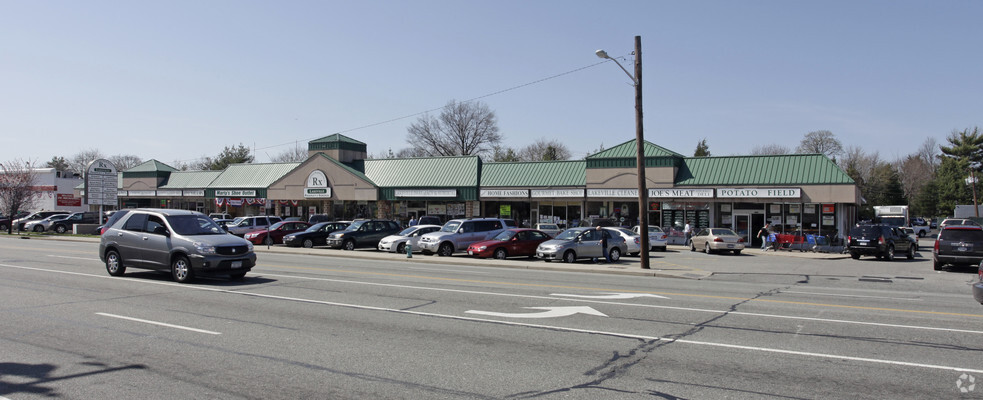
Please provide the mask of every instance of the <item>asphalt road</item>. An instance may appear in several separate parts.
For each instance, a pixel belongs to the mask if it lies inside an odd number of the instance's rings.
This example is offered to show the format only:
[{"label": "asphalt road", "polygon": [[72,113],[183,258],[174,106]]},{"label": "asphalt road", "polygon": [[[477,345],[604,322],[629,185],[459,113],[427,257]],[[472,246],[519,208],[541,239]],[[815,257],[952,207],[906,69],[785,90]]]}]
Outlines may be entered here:
[{"label": "asphalt road", "polygon": [[207,278],[186,286],[172,283],[167,275],[130,269],[123,278],[109,277],[99,260],[95,243],[0,238],[0,397],[12,399],[49,398],[409,398],[572,399],[631,398],[965,398],[983,398],[983,386],[969,386],[983,377],[983,307],[973,301],[968,284],[976,275],[967,270],[935,272],[926,258],[886,263],[872,260],[817,260],[753,254],[731,256],[672,251],[654,256],[652,266],[683,266],[715,271],[710,279],[694,280],[490,267],[472,263],[452,264],[286,254],[260,253],[259,265],[241,282]]}]

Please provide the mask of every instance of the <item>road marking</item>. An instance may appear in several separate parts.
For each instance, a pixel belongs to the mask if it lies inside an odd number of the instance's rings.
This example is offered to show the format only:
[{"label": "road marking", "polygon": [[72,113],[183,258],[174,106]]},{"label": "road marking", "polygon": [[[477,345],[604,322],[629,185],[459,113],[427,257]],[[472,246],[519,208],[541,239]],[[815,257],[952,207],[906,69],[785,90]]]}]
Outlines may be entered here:
[{"label": "road marking", "polygon": [[793,291],[788,291],[782,290],[781,293],[805,294],[844,297],[869,298],[887,299],[896,300],[919,301],[923,301],[923,299],[915,298],[888,297],[882,296],[851,295],[844,294],[826,293],[809,292]]},{"label": "road marking", "polygon": [[68,256],[54,255],[48,255],[48,257],[58,258],[75,259],[89,261],[102,262],[100,261],[102,260],[85,257]]},{"label": "road marking", "polygon": [[195,332],[216,335],[220,335],[221,333],[194,328],[160,322],[136,318],[123,316],[113,314],[98,312],[94,314],[103,316],[121,319],[155,325],[173,328],[186,330]]},{"label": "road marking", "polygon": [[575,306],[573,307],[523,307],[527,309],[538,309],[547,311],[535,313],[504,313],[487,311],[473,310],[464,311],[465,313],[512,318],[550,318],[570,316],[581,313],[591,315],[607,317],[608,316],[587,306]]},{"label": "road marking", "polygon": [[240,291],[180,284],[172,282],[149,281],[120,278],[103,275],[97,275],[75,272],[53,270],[5,264],[0,264],[3,267],[76,275],[96,278],[121,280],[137,283],[168,286],[192,290],[197,290],[305,303],[325,305],[365,310],[390,312],[402,314],[515,326],[579,333],[596,334],[624,338],[719,347],[821,358],[836,359],[881,364],[983,374],[983,370],[931,364],[837,355],[833,354],[808,352],[732,344],[657,337],[651,336],[548,325],[524,323],[454,315],[450,315],[363,305],[341,303]]},{"label": "road marking", "polygon": [[468,271],[453,269],[444,269],[430,268],[410,267],[406,267],[406,269],[415,270],[429,271],[444,272],[462,273],[475,274],[488,274],[488,272],[472,271]]},{"label": "road marking", "polygon": [[560,294],[554,293],[550,296],[572,297],[573,298],[614,300],[638,298],[641,297],[646,297],[668,299],[668,297],[658,295],[641,293],[610,293],[602,295],[587,295],[565,294]]}]

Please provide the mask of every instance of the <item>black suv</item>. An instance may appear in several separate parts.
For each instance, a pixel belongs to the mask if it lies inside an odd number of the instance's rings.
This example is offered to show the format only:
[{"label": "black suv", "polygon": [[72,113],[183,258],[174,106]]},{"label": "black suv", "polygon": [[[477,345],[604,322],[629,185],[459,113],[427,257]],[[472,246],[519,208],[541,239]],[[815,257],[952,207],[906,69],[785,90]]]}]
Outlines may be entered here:
[{"label": "black suv", "polygon": [[909,259],[914,259],[916,247],[905,233],[897,227],[880,224],[872,224],[870,225],[860,225],[852,228],[847,239],[849,251],[853,259],[859,259],[861,255],[873,255],[878,259],[883,259],[889,261],[893,260],[897,252],[902,252]]},{"label": "black suv", "polygon": [[972,265],[981,263],[983,259],[983,227],[971,225],[947,225],[940,232],[934,246],[933,252],[934,270],[941,270],[945,264],[962,265]]},{"label": "black suv", "polygon": [[372,219],[368,220],[357,220],[352,222],[345,230],[332,233],[326,240],[327,247],[338,248],[346,250],[353,250],[358,247],[368,247],[377,248],[379,241],[385,237],[399,232],[403,229],[396,222],[389,220]]},{"label": "black suv", "polygon": [[78,224],[98,224],[100,220],[98,212],[78,212],[70,215],[66,218],[53,221],[51,225],[50,230],[60,234],[64,233],[73,229],[74,226]]}]

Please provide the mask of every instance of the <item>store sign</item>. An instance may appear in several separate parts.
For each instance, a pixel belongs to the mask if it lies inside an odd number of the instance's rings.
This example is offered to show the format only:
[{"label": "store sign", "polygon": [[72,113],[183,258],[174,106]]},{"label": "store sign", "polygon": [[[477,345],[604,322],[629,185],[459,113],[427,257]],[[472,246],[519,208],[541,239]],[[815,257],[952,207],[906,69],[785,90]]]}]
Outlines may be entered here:
[{"label": "store sign", "polygon": [[311,188],[309,187],[304,189],[304,198],[331,198],[331,188]]},{"label": "store sign", "polygon": [[182,191],[180,190],[158,190],[156,194],[159,197],[178,197],[182,196]]},{"label": "store sign", "polygon": [[835,204],[822,204],[822,213],[825,214],[830,214],[835,213]]},{"label": "store sign", "polygon": [[205,197],[205,191],[203,190],[183,190],[181,194],[185,197]]},{"label": "store sign", "polygon": [[480,197],[485,198],[485,197],[498,198],[529,198],[529,190],[508,190],[486,189],[481,189],[480,192]]},{"label": "store sign", "polygon": [[717,198],[801,198],[801,189],[797,188],[718,188],[717,191]]},{"label": "store sign", "polygon": [[215,190],[215,197],[256,197],[256,190]]},{"label": "store sign", "polygon": [[103,159],[97,159],[89,163],[86,169],[84,188],[87,199],[87,204],[94,205],[116,205],[118,201],[118,171],[115,165],[110,161]]},{"label": "store sign", "polygon": [[712,189],[648,189],[648,196],[651,198],[713,198],[714,193]]},{"label": "store sign", "polygon": [[536,198],[583,198],[585,194],[585,189],[533,189],[531,192],[531,197]]},{"label": "store sign", "polygon": [[152,197],[156,196],[156,191],[152,190],[131,190],[128,192],[130,197]]},{"label": "store sign", "polygon": [[638,198],[638,189],[587,189],[587,197],[631,197]]},{"label": "store sign", "polygon": [[62,194],[60,193],[56,195],[57,197],[56,204],[57,206],[76,207],[80,207],[82,204],[82,199],[74,197],[74,195],[70,194]]},{"label": "store sign", "polygon": [[396,197],[456,197],[457,195],[456,189],[398,189],[394,191]]}]

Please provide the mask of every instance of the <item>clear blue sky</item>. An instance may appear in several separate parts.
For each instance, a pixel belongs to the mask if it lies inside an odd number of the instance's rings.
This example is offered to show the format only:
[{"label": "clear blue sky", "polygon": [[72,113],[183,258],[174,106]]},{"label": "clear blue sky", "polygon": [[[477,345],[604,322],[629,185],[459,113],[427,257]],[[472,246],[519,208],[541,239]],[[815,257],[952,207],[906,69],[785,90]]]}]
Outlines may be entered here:
[{"label": "clear blue sky", "polygon": [[[943,144],[951,130],[983,125],[983,33],[983,1],[521,1],[54,1],[0,1],[0,161],[20,158],[45,162],[55,156],[70,157],[81,149],[96,148],[107,154],[130,154],[167,163],[215,155],[226,145],[242,143],[256,149],[260,163],[292,145],[339,132],[368,144],[371,155],[406,147],[406,129],[422,111],[439,109],[450,100],[480,99],[496,112],[506,146],[521,147],[541,138],[563,140],[579,159],[602,144],[607,148],[634,138],[634,93],[627,77],[613,62],[601,63],[594,50],[629,56],[635,35],[642,36],[645,139],[688,156],[705,137],[713,155],[747,154],[756,146],[778,143],[794,148],[806,132],[829,129],[846,146],[858,146],[889,160],[915,152],[928,136]],[[631,58],[622,63],[631,70]]]}]

